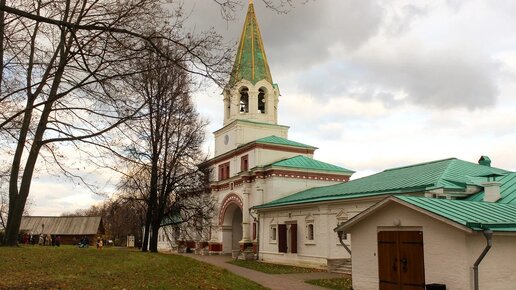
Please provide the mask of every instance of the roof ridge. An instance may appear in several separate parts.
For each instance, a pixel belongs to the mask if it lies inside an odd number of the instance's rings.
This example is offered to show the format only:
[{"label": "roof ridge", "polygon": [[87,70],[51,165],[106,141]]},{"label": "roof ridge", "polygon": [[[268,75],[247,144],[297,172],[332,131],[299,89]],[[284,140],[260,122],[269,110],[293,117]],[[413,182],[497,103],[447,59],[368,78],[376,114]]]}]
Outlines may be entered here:
[{"label": "roof ridge", "polygon": [[395,197],[403,200],[407,199],[418,200],[416,199],[425,200],[429,200],[437,202],[442,202],[446,203],[448,202],[455,203],[455,202],[459,203],[483,205],[490,207],[499,207],[516,208],[516,204],[504,203],[491,202],[481,201],[468,200],[462,199],[444,199],[429,197],[416,196],[404,195],[392,195]]},{"label": "roof ridge", "polygon": [[450,180],[448,180],[444,178],[444,177],[449,170],[450,168],[450,164],[451,164],[459,159],[452,159],[448,164],[444,170],[440,175],[435,184],[434,185],[440,184],[443,180],[445,180],[449,182],[453,182]]},{"label": "roof ridge", "polygon": [[[306,147],[315,149],[319,149],[317,147],[310,145],[306,144],[286,138],[274,135],[270,135],[270,136],[263,137],[250,142],[248,143],[253,143],[253,142],[257,143],[261,142],[266,143],[273,143],[273,144],[290,146],[299,147]],[[283,144],[275,142],[269,142],[274,140],[266,140],[269,139],[275,139],[283,141],[289,141],[287,142],[291,144]]]},{"label": "roof ridge", "polygon": [[[355,171],[346,168],[341,166],[326,162],[322,161],[309,157],[300,154],[295,156],[283,159],[272,163],[265,166],[277,166],[292,167],[296,167],[296,164],[280,164],[282,163],[286,163],[290,161],[295,161],[305,163],[300,165],[298,168],[302,168],[316,170],[328,171],[337,172],[335,171],[341,172],[345,172],[354,173]],[[315,166],[320,166],[320,168],[313,167]]]}]

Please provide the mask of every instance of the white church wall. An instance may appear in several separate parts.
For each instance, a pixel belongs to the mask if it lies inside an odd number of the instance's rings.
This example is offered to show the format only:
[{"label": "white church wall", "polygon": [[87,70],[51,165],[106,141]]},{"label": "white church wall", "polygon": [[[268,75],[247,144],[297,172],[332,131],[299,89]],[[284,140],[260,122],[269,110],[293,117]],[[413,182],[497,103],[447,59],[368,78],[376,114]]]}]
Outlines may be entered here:
[{"label": "white church wall", "polygon": [[[326,267],[328,259],[339,259],[350,258],[349,254],[340,243],[337,235],[333,230],[339,222],[343,222],[362,211],[374,203],[374,200],[369,200],[354,203],[344,202],[320,205],[299,205],[295,207],[274,210],[270,210],[260,213],[260,224],[262,237],[260,239],[260,259],[270,262],[312,267]],[[275,227],[279,224],[292,223],[296,223],[298,231],[297,242],[297,253],[279,253],[277,240],[271,240],[271,227]],[[308,224],[313,224],[314,228],[314,235],[313,240],[308,239]],[[349,246],[349,236],[345,243]]]},{"label": "white church wall", "polygon": [[309,179],[297,178],[274,176],[266,179],[267,181],[264,194],[264,203],[269,202],[306,189],[330,185],[339,183],[341,182],[332,181]]},{"label": "white church wall", "polygon": [[215,156],[218,156],[234,149],[241,145],[243,145],[261,138],[268,137],[273,135],[284,138],[288,138],[288,131],[289,127],[280,125],[250,123],[243,121],[237,121],[233,123],[215,132],[214,131],[215,139]]},{"label": "white church wall", "polygon": [[302,154],[290,152],[269,150],[258,148],[257,149],[249,150],[224,160],[217,163],[212,166],[212,181],[216,181],[220,180],[219,173],[219,166],[228,162],[230,163],[230,172],[229,176],[233,177],[242,171],[241,163],[242,159],[241,158],[246,155],[248,156],[248,170],[257,166],[259,167],[268,165],[282,160],[301,155],[311,158],[314,156],[311,154]]},{"label": "white church wall", "polygon": [[288,127],[284,126],[276,125],[272,126],[270,125],[252,124],[241,123],[242,130],[237,131],[239,135],[238,139],[241,143],[237,145],[242,145],[256,140],[261,138],[268,137],[273,135],[284,138],[288,138]]},{"label": "white church wall", "polygon": [[[158,240],[157,247],[158,251],[163,252],[169,252],[175,250],[177,250],[177,246],[176,241],[174,235],[175,234],[173,226],[162,226],[158,231]],[[149,236],[149,240],[150,242],[150,238]]]},{"label": "white church wall", "polygon": [[236,148],[237,146],[236,130],[225,130],[219,134],[215,134],[215,156],[218,156]]},{"label": "white church wall", "polygon": [[278,150],[274,150],[258,148],[255,151],[255,166],[265,166],[279,161],[297,156],[302,155],[306,157],[313,158],[313,154],[293,152],[290,152]]}]

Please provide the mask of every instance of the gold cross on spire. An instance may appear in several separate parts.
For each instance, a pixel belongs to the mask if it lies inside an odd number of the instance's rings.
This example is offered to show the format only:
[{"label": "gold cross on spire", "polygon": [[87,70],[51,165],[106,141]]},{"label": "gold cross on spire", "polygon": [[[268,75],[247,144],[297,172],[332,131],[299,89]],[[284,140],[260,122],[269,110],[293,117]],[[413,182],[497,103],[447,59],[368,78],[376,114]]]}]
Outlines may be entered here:
[{"label": "gold cross on spire", "polygon": [[253,0],[249,0],[249,4],[253,4]]}]

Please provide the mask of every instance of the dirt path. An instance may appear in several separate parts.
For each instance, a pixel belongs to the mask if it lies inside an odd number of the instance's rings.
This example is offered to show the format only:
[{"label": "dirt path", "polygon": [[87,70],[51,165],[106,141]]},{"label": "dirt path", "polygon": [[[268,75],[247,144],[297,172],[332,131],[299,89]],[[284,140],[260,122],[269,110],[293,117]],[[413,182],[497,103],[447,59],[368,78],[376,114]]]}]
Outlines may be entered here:
[{"label": "dirt path", "polygon": [[241,267],[226,262],[231,261],[231,257],[222,255],[204,256],[192,254],[182,254],[185,256],[226,269],[238,275],[258,283],[268,288],[276,290],[288,289],[291,290],[315,290],[328,289],[305,283],[306,280],[319,279],[340,278],[344,275],[324,272],[301,273],[293,274],[269,274]]}]

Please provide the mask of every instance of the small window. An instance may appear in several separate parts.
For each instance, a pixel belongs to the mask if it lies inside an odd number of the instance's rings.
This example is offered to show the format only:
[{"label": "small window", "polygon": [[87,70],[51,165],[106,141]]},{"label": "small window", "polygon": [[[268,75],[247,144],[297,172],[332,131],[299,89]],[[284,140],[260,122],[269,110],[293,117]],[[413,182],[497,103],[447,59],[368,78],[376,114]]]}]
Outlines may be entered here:
[{"label": "small window", "polygon": [[[338,213],[336,217],[337,221],[337,227],[343,224],[348,220],[349,220],[349,216],[347,212],[343,209]],[[344,240],[348,239],[347,238],[347,234],[345,232],[342,238]]]},{"label": "small window", "polygon": [[248,155],[245,155],[241,157],[241,171],[247,171],[248,169]]},{"label": "small window", "polygon": [[229,175],[230,167],[229,162],[227,162],[223,164],[220,164],[218,168],[219,170],[219,181],[222,180],[229,178],[230,174]]},{"label": "small window", "polygon": [[[347,240],[348,238],[348,234],[343,232],[338,232],[338,236],[337,234],[339,245],[340,243],[340,237],[342,237],[342,240]],[[338,227],[345,223],[345,221],[339,220],[337,223],[337,227]]]},{"label": "small window", "polygon": [[314,224],[308,224],[307,227],[307,240],[312,241],[314,240]]},{"label": "small window", "polygon": [[270,241],[275,242],[276,242],[277,238],[277,227],[275,226],[271,226],[270,229]]},{"label": "small window", "polygon": [[313,221],[310,221],[306,223],[305,230],[305,244],[315,244],[315,225]]},{"label": "small window", "polygon": [[305,217],[305,244],[315,244],[315,221],[314,217],[310,214]]}]

